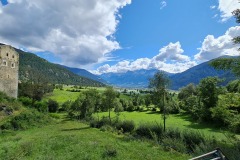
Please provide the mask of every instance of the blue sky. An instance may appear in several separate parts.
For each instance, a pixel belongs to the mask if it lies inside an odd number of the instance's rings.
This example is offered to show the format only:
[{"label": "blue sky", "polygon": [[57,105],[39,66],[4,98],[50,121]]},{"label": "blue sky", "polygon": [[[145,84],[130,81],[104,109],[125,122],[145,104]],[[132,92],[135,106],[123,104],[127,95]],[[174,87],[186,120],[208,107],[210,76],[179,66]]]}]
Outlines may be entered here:
[{"label": "blue sky", "polygon": [[59,63],[73,67],[84,68],[98,74],[112,72],[125,72],[129,70],[148,69],[156,69],[163,70],[174,73],[181,72],[193,66],[208,60],[224,55],[240,55],[237,51],[238,46],[232,44],[231,38],[240,34],[240,29],[231,14],[233,10],[240,7],[238,0],[184,0],[182,1],[176,0],[84,0],[79,2],[78,0],[70,0],[66,2],[63,0],[49,0],[47,4],[39,0],[8,0],[9,4],[0,7],[0,21],[4,23],[0,27],[0,41],[21,49],[32,52],[54,63]]}]

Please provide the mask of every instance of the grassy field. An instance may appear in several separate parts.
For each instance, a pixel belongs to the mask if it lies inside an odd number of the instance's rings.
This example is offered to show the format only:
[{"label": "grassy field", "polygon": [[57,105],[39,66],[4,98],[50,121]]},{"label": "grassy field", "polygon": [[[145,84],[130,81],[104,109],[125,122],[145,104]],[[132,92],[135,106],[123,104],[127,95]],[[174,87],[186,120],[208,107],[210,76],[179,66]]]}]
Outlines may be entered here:
[{"label": "grassy field", "polygon": [[[200,124],[192,120],[190,116],[182,114],[179,114],[175,115],[170,115],[167,117],[166,124],[167,127],[180,128],[178,129],[186,130],[191,129],[205,134],[206,136],[211,137],[213,136],[220,140],[225,139],[226,139],[225,133],[227,133],[227,131],[218,127],[216,127],[210,124]],[[161,123],[163,122],[162,118],[160,114],[155,112],[122,112],[120,116],[120,119],[124,120],[125,119],[134,121],[136,125],[146,122],[154,122]],[[59,102],[60,104],[68,100],[74,101],[78,97],[80,93],[78,92],[70,92],[65,90],[70,88],[71,87],[66,88],[65,86],[63,90],[55,89],[52,95],[48,95],[45,99],[49,99],[50,98]],[[94,88],[101,92],[103,92],[105,88]],[[107,116],[108,113],[100,113],[99,116]],[[124,95],[121,94],[121,98],[129,98],[128,96]],[[112,116],[112,117],[116,117],[115,113],[113,111]],[[85,88],[80,90],[82,91],[86,90]],[[240,135],[237,136],[240,138]]]},{"label": "grassy field", "polygon": [[[214,126],[210,124],[200,124],[193,121],[190,116],[182,114],[177,114],[175,115],[171,115],[167,116],[166,123],[166,127],[174,128],[178,128],[182,130],[189,130],[189,129],[197,131],[203,133],[205,136],[210,137],[214,137],[219,140],[225,140],[226,138],[225,134],[223,134],[228,132]],[[160,114],[156,112],[147,111],[145,112],[122,112],[120,115],[120,119],[123,120],[133,120],[137,126],[138,124],[149,122],[154,123],[159,123],[163,124],[163,120],[161,114]],[[99,117],[106,116],[108,116],[108,112],[103,112],[105,113],[99,113]],[[111,114],[113,118],[117,116],[116,115],[113,111]],[[239,134],[238,137],[240,138]],[[96,113],[95,116],[97,116]]]},{"label": "grassy field", "polygon": [[156,159],[167,160],[171,159],[184,160],[191,158],[187,155],[184,155],[171,151],[166,152],[160,147],[156,145],[152,142],[136,140],[109,132],[103,132],[98,129],[91,128],[87,125],[76,121],[72,121],[65,119],[59,119],[57,123],[53,125],[48,125],[42,128],[37,128],[24,131],[17,131],[6,134],[0,134],[0,157],[5,160],[20,159],[58,160],[75,159],[97,160],[102,159],[117,159],[121,160],[126,159],[147,159],[152,160]]},{"label": "grassy field", "polygon": [[[54,89],[54,91],[52,93],[48,94],[45,95],[43,99],[44,100],[46,100],[51,99],[56,101],[60,104],[64,103],[65,102],[70,100],[71,101],[75,101],[78,97],[80,93],[81,92],[71,92],[66,90],[69,89],[75,89],[71,87],[73,86],[64,86],[64,89],[62,90],[58,89]],[[90,87],[86,88],[82,87],[84,88],[79,90],[82,92],[85,91],[89,89],[95,89],[99,91],[100,93],[104,92],[105,88],[100,87],[96,88],[97,87]]]},{"label": "grassy field", "polygon": [[78,97],[80,93],[78,92],[72,92],[64,90],[56,89],[54,89],[53,93],[47,94],[48,95],[44,96],[44,100],[46,100],[51,99],[56,101],[60,104],[61,104],[69,100],[72,101],[76,100]]}]

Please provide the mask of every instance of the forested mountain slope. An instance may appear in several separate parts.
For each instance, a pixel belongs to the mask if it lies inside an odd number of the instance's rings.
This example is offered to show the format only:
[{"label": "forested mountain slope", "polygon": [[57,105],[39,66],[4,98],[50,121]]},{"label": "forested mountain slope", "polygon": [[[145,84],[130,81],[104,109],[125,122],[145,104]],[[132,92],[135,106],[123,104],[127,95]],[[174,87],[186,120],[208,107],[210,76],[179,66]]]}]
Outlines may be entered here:
[{"label": "forested mountain slope", "polygon": [[19,73],[19,77],[20,81],[28,81],[28,80],[36,82],[42,82],[58,84],[69,84],[74,85],[93,86],[104,86],[104,84],[100,82],[84,77],[75,74],[60,65],[51,63],[44,59],[39,57],[34,54],[26,52],[16,49],[16,50],[19,54],[20,60]]}]

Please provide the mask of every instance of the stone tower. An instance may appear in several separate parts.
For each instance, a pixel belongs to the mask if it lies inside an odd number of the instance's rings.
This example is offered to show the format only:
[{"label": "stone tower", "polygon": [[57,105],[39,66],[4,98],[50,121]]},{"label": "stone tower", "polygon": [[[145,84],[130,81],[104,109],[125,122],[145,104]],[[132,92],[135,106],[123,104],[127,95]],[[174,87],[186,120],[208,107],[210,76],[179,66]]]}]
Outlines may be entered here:
[{"label": "stone tower", "polygon": [[4,92],[5,93],[9,96],[12,97],[17,98],[18,92],[18,80],[19,62],[19,56],[15,49],[10,46],[6,45],[0,45],[0,91]]}]

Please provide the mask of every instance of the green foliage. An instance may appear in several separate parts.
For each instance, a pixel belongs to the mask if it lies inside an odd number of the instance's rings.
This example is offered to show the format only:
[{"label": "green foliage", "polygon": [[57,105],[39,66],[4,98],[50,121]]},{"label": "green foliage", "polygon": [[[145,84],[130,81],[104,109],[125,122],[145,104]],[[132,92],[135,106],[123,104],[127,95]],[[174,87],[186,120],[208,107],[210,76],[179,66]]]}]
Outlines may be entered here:
[{"label": "green foliage", "polygon": [[14,114],[15,111],[17,111],[21,110],[22,106],[22,104],[14,98],[12,98],[6,95],[5,93],[1,92],[0,93],[0,120],[5,117],[7,117],[13,114]]},{"label": "green foliage", "polygon": [[111,145],[109,145],[105,147],[105,150],[103,154],[103,158],[107,158],[110,157],[108,158],[115,157],[117,156],[117,150]]},{"label": "green foliage", "polygon": [[[44,101],[38,101],[34,103],[34,108],[35,108],[40,112],[41,112],[45,113],[49,111],[49,100],[48,102]],[[53,107],[53,104],[51,104],[52,106],[50,107]]]},{"label": "green foliage", "polygon": [[136,131],[137,136],[143,137],[145,138],[152,139],[155,137],[152,135],[156,135],[158,140],[163,136],[164,132],[163,130],[164,130],[163,126],[161,124],[155,123],[157,124],[151,123],[143,123],[141,124],[137,127],[135,133]]},{"label": "green foliage", "polygon": [[121,102],[120,103],[119,99],[116,99],[114,102],[114,112],[119,113],[124,111],[124,109]]},{"label": "green foliage", "polygon": [[65,101],[61,106],[61,111],[67,111],[67,113],[70,109],[72,102],[69,100]]},{"label": "green foliage", "polygon": [[81,119],[82,119],[86,118],[91,117],[92,113],[96,112],[100,109],[101,101],[101,97],[97,90],[93,89],[89,89],[81,93],[77,100],[74,101],[71,105],[69,110],[68,111],[70,115],[77,117]]},{"label": "green foliage", "polygon": [[214,60],[209,64],[212,65],[215,69],[222,70],[231,70],[233,74],[237,75],[235,76],[240,76],[240,57],[236,58],[219,58],[215,60]]},{"label": "green foliage", "polygon": [[224,124],[225,126],[229,126],[231,130],[237,133],[240,133],[239,127],[239,123],[240,103],[239,98],[240,100],[240,94],[238,93],[227,93],[227,94],[219,96],[219,98],[218,105],[215,107],[211,109],[212,115],[214,121],[220,124]]},{"label": "green foliage", "polygon": [[240,93],[240,80],[238,79],[239,80],[235,80],[228,83],[227,86],[226,85],[228,91],[231,92],[236,93]]},{"label": "green foliage", "polygon": [[112,108],[114,107],[114,102],[116,98],[116,94],[117,95],[113,88],[114,87],[107,87],[103,94],[104,95],[103,102],[103,106],[107,108],[109,113],[109,120],[111,121],[110,113]]},{"label": "green foliage", "polygon": [[133,132],[134,128],[135,130],[135,125],[133,121],[129,120],[123,120],[125,121],[120,121],[116,123],[118,124],[115,124],[117,129],[123,131],[123,133],[128,132],[130,133]]},{"label": "green foliage", "polygon": [[201,80],[199,85],[198,87],[200,100],[203,104],[203,106],[201,110],[201,115],[200,119],[206,121],[212,120],[211,119],[211,115],[210,108],[216,107],[218,99],[218,94],[219,94],[217,86],[217,84],[219,81],[219,79],[215,77],[208,77]]},{"label": "green foliage", "polygon": [[74,85],[91,86],[96,86],[96,87],[100,86],[104,86],[105,85],[101,83],[84,77],[79,76],[73,73],[67,69],[60,65],[54,64],[47,61],[31,53],[29,53],[16,49],[16,50],[19,54],[20,57],[19,76],[20,81],[23,82],[30,81],[36,83],[42,83],[61,84],[70,84]]},{"label": "green foliage", "polygon": [[22,102],[23,105],[29,107],[32,105],[32,99],[28,97],[21,97],[18,99],[21,103]]},{"label": "green foliage", "polygon": [[19,89],[18,91],[19,97],[28,97],[32,99],[34,101],[40,101],[42,99],[44,94],[47,93],[53,92],[54,87],[53,86],[46,83],[35,83],[28,82],[24,83],[20,83],[19,85]]},{"label": "green foliage", "polygon": [[6,121],[0,126],[1,130],[23,130],[28,129],[33,127],[37,127],[41,126],[50,122],[51,120],[48,116],[48,115],[41,113],[34,109],[28,109],[23,111],[19,114],[10,118]]},{"label": "green foliage", "polygon": [[181,88],[180,91],[178,95],[178,99],[181,100],[185,101],[188,97],[192,96],[197,95],[197,89],[195,85],[191,83],[192,84],[189,84],[185,87]]},{"label": "green foliage", "polygon": [[[77,121],[59,121],[59,123],[45,125],[40,128],[36,128],[29,130],[4,134],[0,134],[0,156],[2,160],[19,159],[50,159],[80,159],[85,160],[90,159],[94,160],[101,159],[114,159],[125,160],[129,159],[133,160],[140,159],[159,159],[159,157],[164,160],[172,159],[181,160],[185,160],[191,157],[188,155],[175,152],[169,152],[165,151],[160,147],[146,141],[140,141],[108,132],[101,132],[100,130],[89,128],[87,125]],[[114,156],[116,151],[116,156]]]},{"label": "green foliage", "polygon": [[59,105],[57,101],[49,99],[47,104],[48,106],[48,110],[50,113],[54,113],[58,111]]}]

